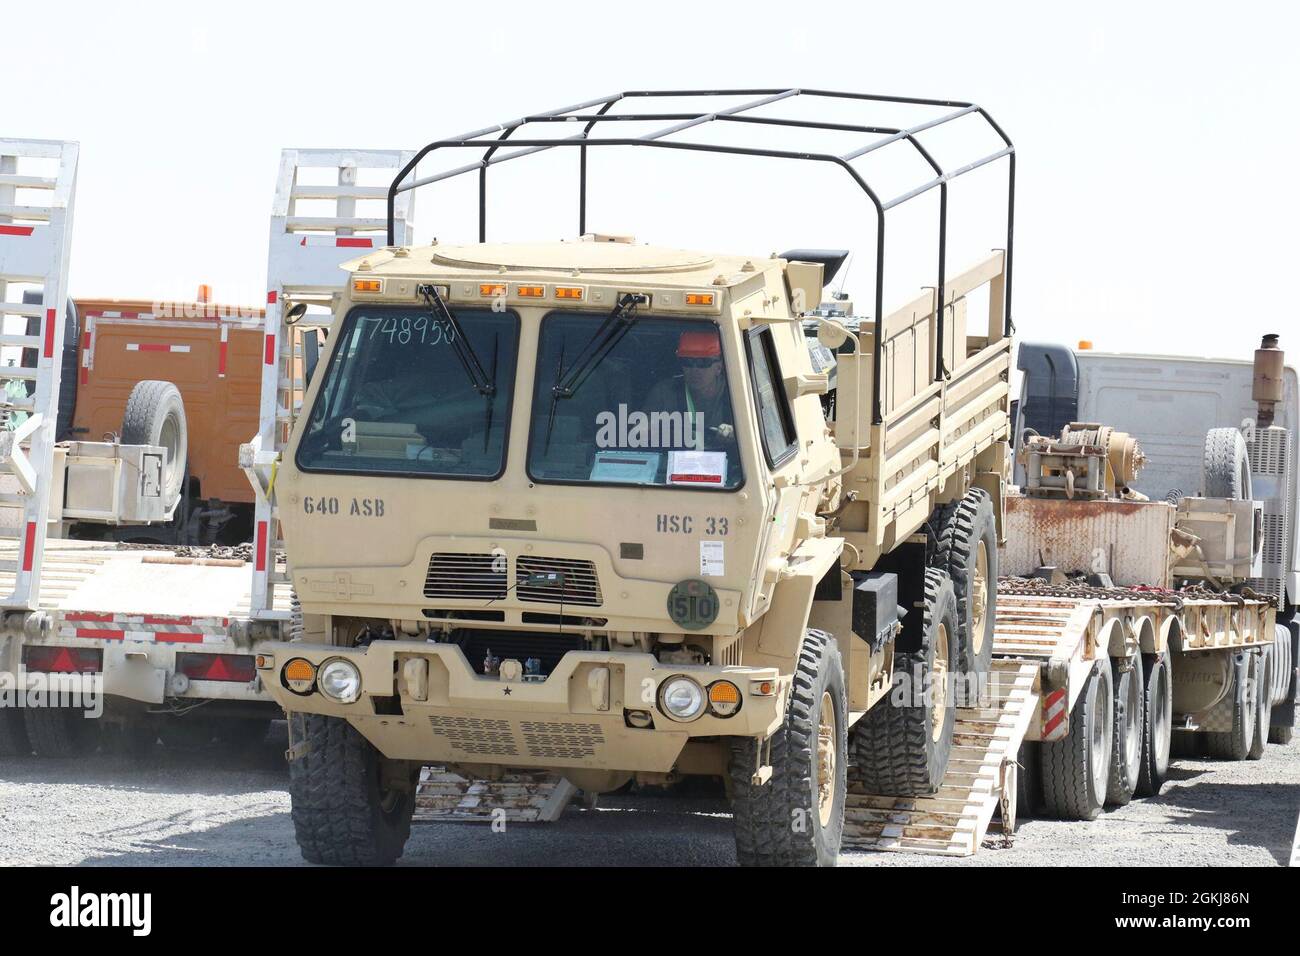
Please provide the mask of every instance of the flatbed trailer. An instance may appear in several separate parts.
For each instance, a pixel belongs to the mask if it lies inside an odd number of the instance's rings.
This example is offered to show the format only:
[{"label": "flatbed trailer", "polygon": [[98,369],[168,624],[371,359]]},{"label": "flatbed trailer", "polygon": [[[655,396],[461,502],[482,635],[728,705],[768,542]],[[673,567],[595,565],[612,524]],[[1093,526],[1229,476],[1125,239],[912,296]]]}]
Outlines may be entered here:
[{"label": "flatbed trailer", "polygon": [[[239,547],[193,548],[62,539],[58,534],[66,495],[58,458],[70,448],[56,442],[66,326],[67,278],[78,152],[76,143],[0,139],[0,347],[21,351],[22,362],[0,366],[0,435],[0,678],[0,752],[58,755],[78,753],[95,740],[80,710],[99,699],[107,723],[126,730],[134,742],[149,744],[170,729],[182,741],[205,742],[212,737],[203,719],[153,723],[157,715],[223,715],[268,720],[281,713],[256,674],[254,646],[258,640],[287,638],[293,631],[295,603],[273,545],[274,531],[263,516],[252,543]],[[380,241],[355,234],[373,221],[357,213],[358,198],[381,199],[382,189],[357,184],[358,174],[374,166],[387,176],[410,156],[397,151],[285,150],[282,156],[272,214],[267,303],[277,322],[268,329],[263,314],[254,315],[258,383],[264,388],[257,411],[280,423],[291,420],[303,395],[306,335],[288,329],[278,342],[278,304],[287,293],[327,302],[344,280],[338,264]],[[188,324],[173,317],[108,315],[102,308],[92,317],[91,340],[98,334],[102,366],[105,329],[120,319],[136,330],[153,328],[179,335]],[[53,687],[55,679],[79,686],[77,706],[34,706],[33,680]],[[223,362],[225,320],[201,328],[217,378],[229,371]],[[305,201],[334,215],[304,215],[298,204]],[[119,348],[133,354],[143,347],[132,337]],[[264,489],[254,488],[247,498],[265,505]],[[120,481],[138,480],[123,468]],[[240,466],[230,444],[231,468]]]}]

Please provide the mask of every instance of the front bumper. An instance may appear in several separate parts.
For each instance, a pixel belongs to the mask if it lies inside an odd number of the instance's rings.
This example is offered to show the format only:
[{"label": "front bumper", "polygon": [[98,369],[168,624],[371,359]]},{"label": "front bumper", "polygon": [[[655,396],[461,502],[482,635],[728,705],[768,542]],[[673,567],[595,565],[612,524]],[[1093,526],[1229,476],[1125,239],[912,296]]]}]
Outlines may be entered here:
[{"label": "front bumper", "polygon": [[[344,717],[389,759],[549,768],[584,768],[622,771],[669,772],[690,738],[767,736],[780,726],[791,682],[774,668],[665,665],[649,654],[569,651],[543,681],[508,681],[476,674],[459,646],[418,641],[381,641],[359,649],[300,643],[270,643],[258,645],[264,685],[284,710]],[[705,686],[721,678],[736,684],[743,698],[738,711],[728,718],[706,712],[690,722],[673,721],[658,708],[658,689],[664,679],[685,675]],[[294,693],[282,680],[283,667],[297,657],[317,667],[341,657],[355,665],[361,676],[361,696],[346,705],[323,696],[315,686],[305,694]],[[646,711],[652,715],[652,727],[631,726],[627,711]]]}]

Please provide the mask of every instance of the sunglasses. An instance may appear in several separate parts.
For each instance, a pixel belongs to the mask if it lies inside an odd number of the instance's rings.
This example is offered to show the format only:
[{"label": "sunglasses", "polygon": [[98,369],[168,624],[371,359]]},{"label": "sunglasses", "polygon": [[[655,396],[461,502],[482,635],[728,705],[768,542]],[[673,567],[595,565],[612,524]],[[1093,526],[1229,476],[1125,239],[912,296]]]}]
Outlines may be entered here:
[{"label": "sunglasses", "polygon": [[681,365],[685,368],[706,368],[714,366],[719,362],[719,358],[715,357],[706,357],[702,358],[680,358]]}]

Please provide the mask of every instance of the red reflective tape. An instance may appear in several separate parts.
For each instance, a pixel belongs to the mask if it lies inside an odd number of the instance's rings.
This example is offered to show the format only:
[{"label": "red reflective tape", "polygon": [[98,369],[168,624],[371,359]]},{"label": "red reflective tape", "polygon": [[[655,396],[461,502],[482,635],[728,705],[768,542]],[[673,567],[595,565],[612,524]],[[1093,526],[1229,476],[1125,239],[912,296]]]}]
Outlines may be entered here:
[{"label": "red reflective tape", "polygon": [[83,364],[79,370],[79,385],[86,385],[88,382],[88,378],[89,368]]},{"label": "red reflective tape", "polygon": [[189,625],[194,624],[194,618],[190,616],[158,615],[145,615],[141,618],[144,624],[166,624]]},{"label": "red reflective tape", "polygon": [[32,236],[34,227],[28,226],[0,225],[0,235]]},{"label": "red reflective tape", "polygon": [[43,354],[45,358],[52,358],[53,354],[54,346],[55,325],[57,317],[57,313],[55,309],[47,309],[46,322],[44,336],[44,347]]},{"label": "red reflective tape", "polygon": [[30,572],[33,568],[36,537],[36,522],[28,522],[25,533],[24,553],[22,568],[24,572]]},{"label": "red reflective tape", "polygon": [[275,362],[275,334],[268,334],[265,338],[265,345],[264,362],[269,365]]},{"label": "red reflective tape", "polygon": [[139,343],[136,350],[146,352],[166,352],[170,351],[170,346],[166,344],[154,343]]},{"label": "red reflective tape", "polygon": [[353,238],[341,237],[336,240],[336,247],[357,247],[372,248],[373,244],[372,240],[368,238]]},{"label": "red reflective tape", "polygon": [[1063,722],[1066,716],[1066,712],[1062,710],[1044,724],[1042,736],[1045,738],[1049,737],[1054,730]]},{"label": "red reflective tape", "polygon": [[268,522],[260,520],[257,524],[256,534],[255,557],[255,570],[261,572],[266,570],[266,557],[268,530]]},{"label": "red reflective tape", "polygon": [[156,632],[154,636],[157,642],[166,643],[201,643],[203,638],[202,633],[196,632]]},{"label": "red reflective tape", "polygon": [[1065,689],[1059,689],[1048,694],[1044,705],[1049,708],[1064,697],[1065,693]]},{"label": "red reflective tape", "polygon": [[227,372],[228,343],[224,339],[219,343],[218,372],[219,375],[223,375]]},{"label": "red reflective tape", "polygon": [[115,621],[115,615],[107,612],[68,612],[63,615],[64,620],[73,621],[110,622]]},{"label": "red reflective tape", "polygon": [[77,628],[75,634],[76,638],[84,638],[114,640],[123,640],[125,635],[125,631],[118,629],[103,629]]},{"label": "red reflective tape", "polygon": [[274,290],[269,290],[267,296],[267,304],[276,304],[278,297],[278,293]]}]

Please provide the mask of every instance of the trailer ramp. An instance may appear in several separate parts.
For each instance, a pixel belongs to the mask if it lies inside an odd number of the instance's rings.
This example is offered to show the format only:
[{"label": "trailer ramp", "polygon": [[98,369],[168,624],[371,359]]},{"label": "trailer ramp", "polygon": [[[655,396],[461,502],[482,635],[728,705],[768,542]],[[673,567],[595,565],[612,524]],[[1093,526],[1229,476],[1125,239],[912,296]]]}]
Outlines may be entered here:
[{"label": "trailer ramp", "polygon": [[498,780],[469,780],[438,766],[422,767],[417,789],[414,822],[534,822],[543,823],[556,821],[580,792],[568,780],[551,773],[520,771],[507,773]]},{"label": "trailer ramp", "polygon": [[1014,817],[1016,756],[1039,703],[1038,664],[1010,659],[995,659],[991,666],[988,707],[958,708],[954,728],[954,742],[949,768],[937,793],[924,797],[896,797],[871,794],[851,785],[846,801],[843,847],[850,848],[964,857],[974,855],[987,832],[995,811],[1006,798],[1008,815]]}]

